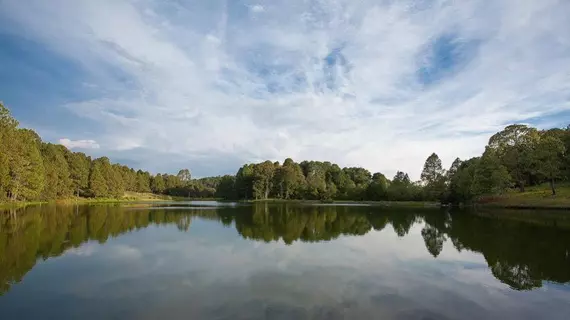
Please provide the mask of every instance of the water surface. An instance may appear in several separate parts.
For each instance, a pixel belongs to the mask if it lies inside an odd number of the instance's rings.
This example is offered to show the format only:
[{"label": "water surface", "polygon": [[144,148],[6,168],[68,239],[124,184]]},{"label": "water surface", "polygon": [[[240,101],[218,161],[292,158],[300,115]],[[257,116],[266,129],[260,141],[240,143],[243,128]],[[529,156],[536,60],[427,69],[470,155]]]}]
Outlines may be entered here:
[{"label": "water surface", "polygon": [[296,319],[568,319],[570,315],[570,218],[563,214],[544,212],[452,212],[435,209],[395,209],[371,207],[263,204],[247,205],[196,202],[149,205],[45,206],[0,212],[0,319],[7,319]]}]

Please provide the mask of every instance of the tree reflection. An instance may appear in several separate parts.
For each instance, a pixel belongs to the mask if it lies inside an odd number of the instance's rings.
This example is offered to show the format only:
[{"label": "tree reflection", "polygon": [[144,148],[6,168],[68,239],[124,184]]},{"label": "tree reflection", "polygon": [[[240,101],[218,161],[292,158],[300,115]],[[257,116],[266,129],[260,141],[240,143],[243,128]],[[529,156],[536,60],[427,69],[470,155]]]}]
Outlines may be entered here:
[{"label": "tree reflection", "polygon": [[[518,290],[525,290],[540,287],[545,280],[561,283],[570,282],[570,226],[552,227],[548,225],[541,225],[536,222],[548,222],[546,219],[533,221],[528,215],[510,211],[497,216],[491,217],[479,214],[459,214],[453,215],[447,235],[450,237],[456,248],[482,253],[495,277],[512,288]],[[506,220],[519,216],[523,220]],[[567,218],[562,217],[562,221]]]},{"label": "tree reflection", "polygon": [[515,290],[528,290],[540,287],[543,281],[563,283],[570,282],[570,227],[545,225],[527,221],[507,220],[493,216],[460,212],[451,214],[437,210],[336,206],[313,206],[256,204],[252,206],[219,207],[215,210],[195,208],[132,208],[117,206],[43,206],[0,212],[0,294],[9,290],[11,285],[20,281],[26,273],[34,267],[36,260],[59,256],[69,249],[78,247],[89,240],[105,243],[108,239],[153,225],[171,225],[183,232],[189,232],[193,217],[218,221],[227,227],[234,227],[238,234],[245,239],[268,242],[281,241],[289,245],[297,241],[308,242],[329,241],[342,236],[360,236],[372,231],[393,232],[400,237],[408,236],[411,229],[415,224],[419,225],[427,251],[434,257],[439,257],[448,238],[457,251],[467,250],[481,253],[486,260],[492,275]]},{"label": "tree reflection", "polygon": [[439,213],[435,214],[424,215],[425,225],[421,232],[423,238],[428,251],[433,257],[437,257],[441,252],[443,250],[443,246],[446,240],[446,232],[449,225],[450,216],[446,214]]}]

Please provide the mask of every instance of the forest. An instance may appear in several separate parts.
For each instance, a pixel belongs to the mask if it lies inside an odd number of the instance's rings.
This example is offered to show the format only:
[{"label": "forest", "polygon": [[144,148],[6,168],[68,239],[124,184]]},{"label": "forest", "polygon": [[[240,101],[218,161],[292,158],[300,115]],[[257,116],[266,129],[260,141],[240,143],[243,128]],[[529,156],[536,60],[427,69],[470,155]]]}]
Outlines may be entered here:
[{"label": "forest", "polygon": [[570,127],[541,130],[522,124],[514,124],[491,136],[483,154],[474,158],[463,160],[457,158],[448,169],[443,168],[441,160],[435,152],[426,159],[419,181],[412,181],[407,173],[399,171],[391,180],[380,172],[373,173],[362,167],[341,167],[334,163],[317,161],[303,161],[298,163],[289,158],[282,163],[269,161],[244,165],[233,175],[193,179],[189,169],[182,169],[176,174],[152,174],[146,171],[111,162],[106,156],[94,159],[84,153],[71,151],[61,145],[43,142],[38,134],[32,130],[19,127],[19,123],[4,105],[0,103],[0,202],[17,201],[45,201],[77,197],[88,198],[122,198],[126,191],[157,194],[190,198],[214,198],[230,200],[299,199],[305,200],[404,201],[438,201],[444,203],[469,203],[491,196],[500,195],[513,188],[524,193],[526,187],[548,183],[552,195],[556,196],[557,184],[570,181],[570,155],[565,151],[570,150]]}]

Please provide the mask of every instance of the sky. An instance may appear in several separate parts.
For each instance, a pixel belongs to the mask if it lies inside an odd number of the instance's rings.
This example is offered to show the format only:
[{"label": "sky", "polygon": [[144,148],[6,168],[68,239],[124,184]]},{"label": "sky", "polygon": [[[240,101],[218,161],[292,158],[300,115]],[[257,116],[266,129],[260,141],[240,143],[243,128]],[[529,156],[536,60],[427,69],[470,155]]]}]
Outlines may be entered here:
[{"label": "sky", "polygon": [[570,124],[570,1],[564,0],[393,0],[264,0],[0,0],[0,98],[22,125],[36,130],[45,141],[60,143],[93,156],[109,156],[111,160],[153,172],[176,172],[181,168],[189,168],[195,176],[234,174],[243,163],[285,159],[330,161],[343,166],[359,166],[391,176],[401,169],[417,180],[426,157],[436,151],[447,168],[456,157],[464,159],[481,154],[490,136],[510,123],[524,123],[543,128]]}]

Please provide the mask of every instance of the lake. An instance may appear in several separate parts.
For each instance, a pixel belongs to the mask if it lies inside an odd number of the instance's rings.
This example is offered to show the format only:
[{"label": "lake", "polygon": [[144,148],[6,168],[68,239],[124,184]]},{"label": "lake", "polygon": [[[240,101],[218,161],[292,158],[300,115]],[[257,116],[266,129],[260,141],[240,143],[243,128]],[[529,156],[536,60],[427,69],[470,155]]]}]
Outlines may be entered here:
[{"label": "lake", "polygon": [[417,208],[384,208],[365,206],[280,204],[241,204],[206,202],[178,202],[154,204],[67,206],[39,206],[0,212],[0,319],[379,319],[570,319],[570,214],[564,212],[492,211],[467,212]]}]

